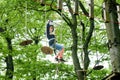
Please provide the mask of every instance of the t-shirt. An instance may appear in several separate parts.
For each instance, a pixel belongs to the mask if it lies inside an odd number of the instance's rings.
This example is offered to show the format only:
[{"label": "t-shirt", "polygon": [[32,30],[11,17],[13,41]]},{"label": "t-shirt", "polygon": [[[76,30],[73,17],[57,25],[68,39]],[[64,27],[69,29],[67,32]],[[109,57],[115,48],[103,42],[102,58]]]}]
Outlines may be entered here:
[{"label": "t-shirt", "polygon": [[46,29],[47,33],[47,37],[49,41],[49,44],[50,46],[54,44],[55,40],[55,35],[54,34],[50,34],[49,28],[51,28],[49,27],[54,25],[50,25],[48,22],[47,27],[47,31]]}]

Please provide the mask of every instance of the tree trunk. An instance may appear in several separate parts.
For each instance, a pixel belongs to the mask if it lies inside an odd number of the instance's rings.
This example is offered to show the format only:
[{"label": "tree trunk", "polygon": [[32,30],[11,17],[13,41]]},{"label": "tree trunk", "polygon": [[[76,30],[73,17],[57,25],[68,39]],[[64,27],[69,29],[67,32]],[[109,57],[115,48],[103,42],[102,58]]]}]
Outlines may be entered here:
[{"label": "tree trunk", "polygon": [[[73,40],[72,51],[73,65],[74,64],[76,75],[77,73],[78,80],[84,80],[84,74],[82,68],[80,66],[79,60],[77,54],[77,44],[78,40],[77,33],[75,28],[72,28],[72,36]],[[75,26],[74,25],[74,27],[75,27]]]},{"label": "tree trunk", "polygon": [[112,71],[115,72],[120,72],[120,63],[119,65],[120,61],[120,32],[117,18],[118,18],[117,14],[116,1],[117,0],[105,0],[104,2],[105,8],[104,13],[104,17],[106,24],[105,22],[107,33],[109,44],[110,58],[111,56]]},{"label": "tree trunk", "polygon": [[[78,79],[79,80],[84,80],[84,74],[83,70],[80,66],[79,60],[77,54],[77,44],[78,46],[77,42],[78,44],[77,30],[76,32],[77,26],[77,20],[76,15],[74,15],[72,7],[70,5],[70,0],[67,1],[67,6],[71,15],[72,19],[72,21],[66,16],[62,13],[62,16],[60,12],[59,14],[59,11],[56,11],[64,20],[68,25],[71,29],[72,34],[71,32],[73,41],[72,44],[72,53],[73,63],[76,75],[77,75]],[[79,1],[77,0],[76,0],[77,2]]]},{"label": "tree trunk", "polygon": [[92,17],[90,20],[90,29],[88,35],[86,39],[83,47],[84,55],[84,70],[87,70],[89,66],[90,61],[89,57],[88,46],[91,39],[94,28],[94,19]]},{"label": "tree trunk", "polygon": [[90,26],[89,32],[86,39],[83,47],[84,55],[84,70],[87,70],[89,66],[90,61],[89,57],[88,46],[91,39],[94,28],[94,0],[90,0],[89,14]]},{"label": "tree trunk", "polygon": [[[6,69],[7,67],[6,74],[6,80],[12,80],[13,76],[14,68],[13,62],[12,55],[9,53],[7,57],[6,56],[5,61],[7,66]],[[9,52],[13,51],[12,50],[11,38],[10,40],[10,38],[6,38],[6,39],[8,46]]]}]

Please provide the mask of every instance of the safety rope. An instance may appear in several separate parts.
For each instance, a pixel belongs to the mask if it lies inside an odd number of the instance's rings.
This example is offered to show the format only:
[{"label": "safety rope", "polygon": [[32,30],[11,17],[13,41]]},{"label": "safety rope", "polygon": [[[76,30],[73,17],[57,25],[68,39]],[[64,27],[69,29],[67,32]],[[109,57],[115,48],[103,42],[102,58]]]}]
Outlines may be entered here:
[{"label": "safety rope", "polygon": [[[46,24],[46,6],[45,4],[45,9],[44,14],[45,12],[44,17],[44,21],[45,23]],[[46,39],[45,37],[46,41],[46,47],[47,45],[47,32],[46,34],[47,30],[48,29],[45,29]],[[47,26],[45,24],[45,27]]]}]

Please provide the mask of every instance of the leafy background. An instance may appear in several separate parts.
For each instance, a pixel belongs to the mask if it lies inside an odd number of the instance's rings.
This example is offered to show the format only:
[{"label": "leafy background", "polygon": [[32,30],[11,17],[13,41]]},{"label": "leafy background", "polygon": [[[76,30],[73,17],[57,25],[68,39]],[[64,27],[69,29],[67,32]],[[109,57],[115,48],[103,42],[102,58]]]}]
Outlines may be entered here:
[{"label": "leafy background", "polygon": [[[6,66],[5,61],[5,57],[9,54],[13,55],[14,67],[14,80],[30,80],[34,77],[36,76],[37,80],[66,80],[76,80],[77,78],[74,72],[74,66],[72,65],[71,52],[72,38],[70,33],[71,33],[70,29],[67,25],[58,14],[52,11],[45,12],[45,10],[49,9],[49,5],[45,6],[41,6],[39,1],[35,0],[0,0],[0,28],[2,28],[6,31],[0,33],[0,76],[1,80],[4,80],[5,76]],[[101,80],[106,74],[110,73],[111,67],[110,69],[109,64],[110,60],[108,56],[107,41],[107,37],[103,21],[102,20],[101,12],[102,8],[102,0],[95,0],[95,29],[90,43],[89,46],[91,64],[89,70],[90,72],[96,61],[100,59],[100,63],[102,64],[102,63],[106,62],[107,68],[105,68],[99,71],[94,71],[89,75],[88,76],[88,80],[96,80],[94,79]],[[46,55],[41,52],[41,48],[43,45],[42,43],[46,44],[45,27],[48,19],[52,19],[52,20],[56,21],[60,20],[60,22],[56,22],[55,26],[56,30],[55,33],[57,36],[57,41],[58,43],[62,43],[65,47],[65,52],[64,56],[67,61],[71,63],[71,64],[56,63],[52,63],[48,60],[44,60],[45,57],[46,59]],[[83,41],[81,37],[82,33],[82,28],[79,23],[77,28],[78,36],[78,55],[81,62],[82,62],[81,57],[82,51],[81,46],[82,46],[84,41]],[[88,19],[85,15],[82,14],[82,11],[79,11],[80,15],[78,15],[78,22],[83,21],[86,26],[85,31],[86,29],[85,34],[87,34],[89,26]],[[10,53],[7,47],[7,43],[5,39],[7,37],[8,37],[12,39],[12,43],[13,51]],[[21,46],[18,44],[25,40],[33,40],[33,43],[29,45],[25,46]],[[85,5],[86,9],[88,9],[88,4],[85,0],[81,0],[84,5]],[[47,4],[50,4],[51,1],[47,0],[46,1]],[[65,14],[68,14],[68,18],[70,16],[66,10]],[[120,1],[118,0],[116,1],[120,4]],[[54,54],[53,53],[52,58],[54,58]],[[35,42],[38,40],[38,43]],[[56,6],[56,4],[53,5]],[[100,57],[103,56],[102,58]]]}]

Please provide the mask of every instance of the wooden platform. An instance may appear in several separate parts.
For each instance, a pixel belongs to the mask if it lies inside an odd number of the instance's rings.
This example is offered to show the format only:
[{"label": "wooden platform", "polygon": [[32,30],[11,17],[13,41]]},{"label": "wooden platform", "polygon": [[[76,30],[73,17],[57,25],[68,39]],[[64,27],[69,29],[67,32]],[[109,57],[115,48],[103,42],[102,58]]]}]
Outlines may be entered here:
[{"label": "wooden platform", "polygon": [[101,80],[120,80],[120,73],[116,72],[113,72],[107,76]]}]

